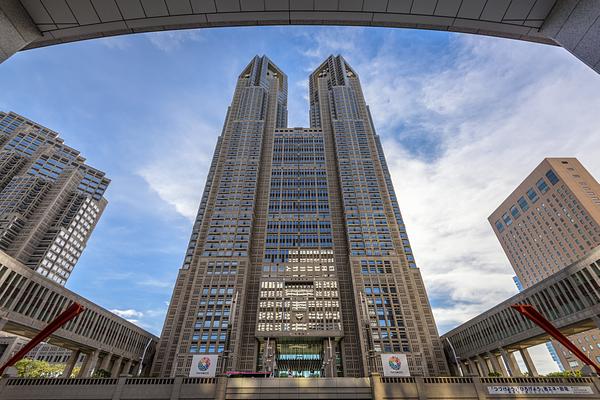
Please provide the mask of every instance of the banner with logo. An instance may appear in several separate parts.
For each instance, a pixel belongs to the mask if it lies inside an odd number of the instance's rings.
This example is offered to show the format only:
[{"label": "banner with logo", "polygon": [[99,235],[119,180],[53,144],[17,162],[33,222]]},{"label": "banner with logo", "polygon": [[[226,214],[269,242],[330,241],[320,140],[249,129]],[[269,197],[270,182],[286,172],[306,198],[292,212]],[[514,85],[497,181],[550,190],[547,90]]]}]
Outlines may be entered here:
[{"label": "banner with logo", "polygon": [[381,354],[381,358],[383,367],[383,377],[397,377],[410,376],[406,354]]},{"label": "banner with logo", "polygon": [[218,358],[218,355],[194,355],[192,361],[192,365],[190,370],[189,377],[205,377],[203,378],[215,377]]}]

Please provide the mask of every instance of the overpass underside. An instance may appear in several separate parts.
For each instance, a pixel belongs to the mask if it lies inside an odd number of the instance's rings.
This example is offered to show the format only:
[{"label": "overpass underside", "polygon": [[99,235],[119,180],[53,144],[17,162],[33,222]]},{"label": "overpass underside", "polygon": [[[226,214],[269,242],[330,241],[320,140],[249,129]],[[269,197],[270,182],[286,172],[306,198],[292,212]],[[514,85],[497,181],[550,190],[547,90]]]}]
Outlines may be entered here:
[{"label": "overpass underside", "polygon": [[496,36],[562,46],[592,68],[600,72],[600,4],[595,0],[540,0],[534,1],[512,0],[492,1],[480,0],[212,0],[4,0],[0,4],[0,62],[20,50],[101,37],[162,30],[235,26],[284,25],[346,25],[428,29]]},{"label": "overpass underside", "polygon": [[[30,338],[34,337],[71,304],[77,302],[85,308],[84,312],[65,324],[46,339],[47,343],[72,350],[63,376],[69,377],[81,353],[86,355],[78,376],[88,377],[99,368],[106,370],[116,377],[122,372],[137,374],[140,362],[149,367],[158,338],[142,329],[46,278],[0,251],[0,331]],[[8,347],[0,356],[0,365],[7,361],[16,350]]]}]

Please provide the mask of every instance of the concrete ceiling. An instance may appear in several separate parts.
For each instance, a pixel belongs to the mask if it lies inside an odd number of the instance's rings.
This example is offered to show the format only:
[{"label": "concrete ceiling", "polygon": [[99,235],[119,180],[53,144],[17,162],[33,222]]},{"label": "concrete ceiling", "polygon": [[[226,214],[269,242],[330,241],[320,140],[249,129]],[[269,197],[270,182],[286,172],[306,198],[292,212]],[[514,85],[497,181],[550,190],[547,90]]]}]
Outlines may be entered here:
[{"label": "concrete ceiling", "polygon": [[496,36],[562,46],[592,68],[600,73],[600,0],[595,0],[0,0],[0,62],[19,50],[94,38],[141,32],[209,27],[273,25],[352,25],[428,29]]}]

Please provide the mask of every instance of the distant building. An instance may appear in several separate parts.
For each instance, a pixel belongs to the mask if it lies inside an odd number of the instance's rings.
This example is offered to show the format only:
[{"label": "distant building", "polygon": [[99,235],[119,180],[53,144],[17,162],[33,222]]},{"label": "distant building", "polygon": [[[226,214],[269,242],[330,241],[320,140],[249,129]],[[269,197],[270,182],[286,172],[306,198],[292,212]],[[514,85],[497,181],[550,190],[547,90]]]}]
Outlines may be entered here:
[{"label": "distant building", "polygon": [[513,276],[513,280],[519,291],[519,292],[523,290],[524,289],[522,284],[517,276]]},{"label": "distant building", "polygon": [[287,77],[270,59],[256,56],[241,73],[217,145],[183,265],[178,276],[153,367],[154,376],[188,375],[195,354],[219,355],[219,370],[268,371],[276,376],[360,377],[382,369],[381,353],[401,354],[412,374],[439,376],[449,373],[419,268],[417,268],[379,138],[375,131],[356,71],[340,56],[327,58],[309,77],[310,128],[287,128]]},{"label": "distant building", "polygon": [[104,173],[87,165],[78,151],[65,145],[57,133],[17,114],[0,112],[0,249],[32,269],[62,285],[67,281],[107,203],[103,195],[110,181],[106,178]]},{"label": "distant building", "polygon": [[[546,158],[534,170],[490,216],[489,221],[505,252],[523,288],[527,288],[580,259],[600,244],[600,185],[576,158]],[[570,340],[582,349],[593,361],[600,362],[600,331],[595,329],[580,334],[571,336]],[[568,369],[579,369],[582,365],[571,353],[556,342],[552,342],[563,366]]]},{"label": "distant building", "polygon": [[[45,361],[52,364],[63,364],[67,362],[72,352],[71,350],[63,348],[46,343],[40,343],[31,350],[25,357],[34,360]],[[8,333],[0,332],[0,365],[19,351],[28,343],[30,339],[12,335]],[[85,354],[82,353],[77,361],[77,365],[79,365],[85,360]]]}]

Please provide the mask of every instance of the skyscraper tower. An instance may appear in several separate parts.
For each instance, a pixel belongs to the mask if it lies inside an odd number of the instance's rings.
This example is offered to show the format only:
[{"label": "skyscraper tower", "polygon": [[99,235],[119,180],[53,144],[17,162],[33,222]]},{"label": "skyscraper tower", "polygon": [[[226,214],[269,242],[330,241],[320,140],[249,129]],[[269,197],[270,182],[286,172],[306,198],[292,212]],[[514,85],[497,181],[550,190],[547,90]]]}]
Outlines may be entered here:
[{"label": "skyscraper tower", "polygon": [[447,368],[421,276],[414,260],[385,159],[366,104],[357,75],[341,56],[330,56],[310,77],[310,128],[287,128],[287,79],[285,74],[266,57],[257,57],[242,71],[217,145],[184,263],[179,273],[163,329],[153,369],[155,376],[188,375],[194,354],[220,354],[218,370],[271,371],[276,376],[365,376],[382,368],[379,353],[405,353],[412,374],[444,375]]},{"label": "skyscraper tower", "polygon": [[17,114],[0,112],[0,249],[41,274],[63,285],[67,281],[107,203],[103,195],[110,181],[106,178],[104,173],[87,165],[78,151],[65,145],[55,132]]}]

